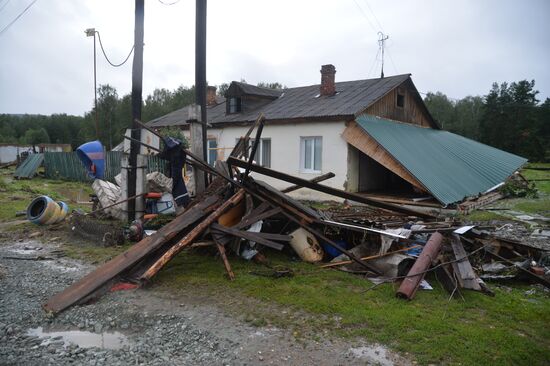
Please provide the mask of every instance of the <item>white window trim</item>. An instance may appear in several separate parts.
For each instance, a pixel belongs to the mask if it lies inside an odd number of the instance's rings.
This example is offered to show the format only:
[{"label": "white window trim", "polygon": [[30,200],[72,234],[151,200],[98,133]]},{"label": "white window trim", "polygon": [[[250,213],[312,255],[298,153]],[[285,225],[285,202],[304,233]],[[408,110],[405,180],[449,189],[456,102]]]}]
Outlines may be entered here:
[{"label": "white window trim", "polygon": [[[322,136],[300,136],[300,155],[299,170],[301,173],[312,174],[318,174],[322,173],[322,167],[323,163],[322,154],[323,139]],[[313,141],[311,155],[311,166],[314,167],[315,165],[315,138],[319,138],[321,142],[321,170],[315,170],[314,168],[310,169],[305,169],[305,143],[306,139],[312,139]]]},{"label": "white window trim", "polygon": [[[263,138],[264,137],[260,138],[260,142],[258,145],[256,153],[258,155],[259,159],[258,158],[259,161],[254,160],[256,164],[263,166],[264,166],[265,162],[264,163],[263,159],[264,141],[268,140],[271,142],[271,137]],[[254,138],[250,138],[249,141],[250,144],[252,147]],[[271,159],[272,161],[271,149],[270,151],[270,168],[271,166]],[[239,139],[240,138],[236,138],[236,143],[238,143]],[[251,149],[250,147],[249,153],[251,153]]]},{"label": "white window trim", "polygon": [[[217,143],[218,142],[216,138],[208,138],[207,141],[207,164],[212,165],[212,167],[215,162],[216,161],[212,162],[208,161],[210,158],[210,153],[213,149],[216,153],[216,159],[218,158],[218,154]],[[210,146],[211,142],[215,142],[217,147],[213,148]]]}]

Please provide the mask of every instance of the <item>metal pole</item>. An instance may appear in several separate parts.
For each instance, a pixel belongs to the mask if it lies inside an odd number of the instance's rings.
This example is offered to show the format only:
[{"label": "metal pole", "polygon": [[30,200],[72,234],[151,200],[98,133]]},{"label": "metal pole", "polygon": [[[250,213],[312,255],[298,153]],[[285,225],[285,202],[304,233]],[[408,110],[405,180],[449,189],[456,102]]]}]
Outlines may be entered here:
[{"label": "metal pole", "polygon": [[[130,197],[136,195],[136,180],[137,176],[136,172],[137,156],[141,145],[136,141],[141,141],[141,132],[140,127],[136,120],[141,120],[142,92],[143,60],[144,17],[144,0],[135,0],[135,16],[134,45],[135,49],[134,53],[132,73],[132,125],[131,134],[132,140],[130,146],[130,152],[128,178],[127,185],[127,196]],[[128,221],[133,221],[135,218],[135,200],[128,201]]]},{"label": "metal pole", "polygon": [[206,27],[207,5],[207,0],[196,0],[196,41],[195,46],[196,50],[195,59],[195,78],[196,104],[201,106],[202,135],[203,145],[203,160],[207,162],[207,120],[206,97]]},{"label": "metal pole", "polygon": [[95,119],[96,135],[96,139],[99,140],[99,124],[98,120],[97,99],[97,87],[96,66],[96,32],[95,30],[93,34],[94,40],[94,84],[95,114]]}]

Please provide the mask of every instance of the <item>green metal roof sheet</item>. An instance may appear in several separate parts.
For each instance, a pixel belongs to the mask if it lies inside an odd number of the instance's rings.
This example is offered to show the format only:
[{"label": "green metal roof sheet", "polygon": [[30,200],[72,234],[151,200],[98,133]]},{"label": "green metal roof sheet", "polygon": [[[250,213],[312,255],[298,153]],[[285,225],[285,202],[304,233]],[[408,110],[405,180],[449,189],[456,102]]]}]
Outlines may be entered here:
[{"label": "green metal roof sheet", "polygon": [[14,177],[19,178],[31,178],[35,175],[37,170],[43,162],[44,158],[44,154],[40,153],[36,154],[30,154],[19,166],[14,173]]},{"label": "green metal roof sheet", "polygon": [[485,192],[503,182],[518,169],[527,162],[527,159],[466,138],[446,131],[420,127],[388,120],[369,115],[364,115],[356,119],[357,123],[398,161],[440,202],[445,205],[461,201],[465,198]]}]

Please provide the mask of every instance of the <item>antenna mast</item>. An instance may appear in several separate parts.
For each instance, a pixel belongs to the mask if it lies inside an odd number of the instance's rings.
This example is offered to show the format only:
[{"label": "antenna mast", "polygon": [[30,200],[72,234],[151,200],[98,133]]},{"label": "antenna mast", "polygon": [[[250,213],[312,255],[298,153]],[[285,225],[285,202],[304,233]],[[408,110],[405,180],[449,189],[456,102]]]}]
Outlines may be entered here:
[{"label": "antenna mast", "polygon": [[384,78],[384,55],[385,41],[390,38],[389,37],[388,35],[384,35],[384,33],[380,32],[378,32],[379,38],[378,40],[379,48],[381,51],[381,78]]}]

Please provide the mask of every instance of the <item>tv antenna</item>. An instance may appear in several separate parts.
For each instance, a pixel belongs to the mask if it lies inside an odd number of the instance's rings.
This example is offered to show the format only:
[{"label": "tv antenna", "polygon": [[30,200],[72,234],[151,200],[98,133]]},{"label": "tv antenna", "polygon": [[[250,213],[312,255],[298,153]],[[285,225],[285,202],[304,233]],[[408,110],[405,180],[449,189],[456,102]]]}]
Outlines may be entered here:
[{"label": "tv antenna", "polygon": [[379,51],[381,51],[381,78],[384,78],[384,55],[385,41],[389,39],[389,35],[386,35],[382,32],[378,32],[379,37],[378,41],[379,47]]}]

